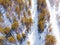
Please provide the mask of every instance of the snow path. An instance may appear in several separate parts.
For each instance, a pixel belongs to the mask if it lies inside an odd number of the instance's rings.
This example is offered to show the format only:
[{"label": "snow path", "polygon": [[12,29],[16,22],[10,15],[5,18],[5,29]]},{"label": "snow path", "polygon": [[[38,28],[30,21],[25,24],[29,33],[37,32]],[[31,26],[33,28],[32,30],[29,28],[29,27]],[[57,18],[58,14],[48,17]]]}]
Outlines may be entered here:
[{"label": "snow path", "polygon": [[38,20],[37,7],[37,0],[31,0],[32,4],[31,12],[32,14],[33,24],[31,28],[31,32],[32,33],[28,34],[28,40],[30,41],[30,45],[39,45],[39,40],[38,29],[37,24],[38,26]]},{"label": "snow path", "polygon": [[55,7],[56,9],[55,4],[52,8],[49,1],[50,0],[46,0],[48,9],[50,13],[50,21],[52,28],[52,35],[54,35],[56,39],[56,45],[60,45],[60,40],[59,33],[58,22],[56,16],[57,16],[56,13]]}]

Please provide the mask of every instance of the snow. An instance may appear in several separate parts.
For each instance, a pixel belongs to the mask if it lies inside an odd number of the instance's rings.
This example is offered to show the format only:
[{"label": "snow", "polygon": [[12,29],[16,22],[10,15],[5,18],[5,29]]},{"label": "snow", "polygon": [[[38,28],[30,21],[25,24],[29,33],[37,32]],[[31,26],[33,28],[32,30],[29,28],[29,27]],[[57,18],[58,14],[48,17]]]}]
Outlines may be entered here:
[{"label": "snow", "polygon": [[[45,45],[45,37],[48,32],[49,34],[48,29],[49,22],[47,20],[46,22],[46,26],[47,26],[41,34],[38,33],[38,18],[37,5],[37,0],[31,0],[32,4],[31,8],[30,6],[31,15],[33,16],[31,16],[33,20],[33,23],[31,27],[31,31],[29,32],[27,37],[26,38],[26,39],[23,43],[22,45],[28,45],[27,44],[27,41],[30,41],[30,45]],[[51,33],[54,37],[55,35],[56,41],[56,45],[60,45],[60,36],[58,22],[57,17],[57,13],[60,17],[59,12],[60,14],[60,3],[58,8],[56,6],[55,2],[54,4],[50,2],[52,0],[46,0],[48,11],[49,9],[50,17],[50,23],[52,28],[52,33]],[[5,26],[11,26],[11,24],[6,16],[6,13],[4,8],[2,8],[4,7],[0,5],[0,10],[3,15],[4,23]],[[11,32],[14,34],[12,34],[15,38],[16,39],[16,45],[17,45],[21,45],[20,43],[20,41],[19,43],[16,37],[16,32]],[[21,29],[25,31],[22,32],[25,32],[26,28],[26,27],[21,26]],[[0,36],[4,35],[0,33]],[[6,44],[10,44],[11,43],[6,42],[8,43]],[[12,45],[15,45],[15,44],[11,44]],[[59,10],[56,10],[57,8],[58,9]],[[26,1],[27,1],[28,0],[26,0]],[[51,5],[52,5],[52,6],[51,7]],[[13,6],[12,7],[13,9]],[[17,17],[16,16],[16,18],[17,18]],[[24,28],[25,28],[25,29],[24,30]]]},{"label": "snow", "polygon": [[50,13],[50,22],[52,26],[52,35],[54,35],[56,39],[56,45],[60,45],[60,39],[59,30],[57,18],[56,16],[57,16],[56,12],[56,8],[54,4],[52,8],[51,5],[49,1],[50,0],[46,0],[47,4],[47,7]]},{"label": "snow", "polygon": [[32,4],[31,10],[33,22],[33,24],[31,28],[31,31],[28,35],[28,40],[30,41],[30,45],[39,45],[40,42],[39,41],[38,29],[37,24],[38,26],[38,20],[37,7],[37,0],[31,0]]}]

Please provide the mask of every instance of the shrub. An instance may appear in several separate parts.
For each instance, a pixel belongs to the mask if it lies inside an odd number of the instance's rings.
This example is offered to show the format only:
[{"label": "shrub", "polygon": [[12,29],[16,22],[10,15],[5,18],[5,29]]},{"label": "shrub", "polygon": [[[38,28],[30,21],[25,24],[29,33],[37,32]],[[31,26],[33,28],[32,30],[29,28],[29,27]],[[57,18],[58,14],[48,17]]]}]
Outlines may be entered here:
[{"label": "shrub", "polygon": [[56,41],[55,37],[52,35],[47,35],[45,38],[46,41],[45,45],[54,45]]}]

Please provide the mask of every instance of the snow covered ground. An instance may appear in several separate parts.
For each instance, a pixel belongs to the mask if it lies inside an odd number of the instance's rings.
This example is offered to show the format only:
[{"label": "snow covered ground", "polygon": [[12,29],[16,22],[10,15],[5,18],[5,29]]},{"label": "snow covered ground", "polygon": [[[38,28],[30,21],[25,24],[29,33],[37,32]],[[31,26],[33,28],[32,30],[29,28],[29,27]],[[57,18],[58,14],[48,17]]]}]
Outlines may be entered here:
[{"label": "snow covered ground", "polygon": [[[33,21],[33,23],[31,27],[31,30],[28,34],[27,38],[26,39],[22,45],[27,45],[27,41],[30,41],[30,45],[45,45],[45,37],[48,32],[48,28],[49,22],[46,22],[46,24],[47,26],[41,34],[39,33],[38,32],[38,18],[37,5],[37,0],[31,0],[32,6],[30,8],[31,13]],[[59,15],[60,17],[60,3],[58,3],[58,7],[56,7],[56,3],[54,2],[55,3],[49,2],[52,0],[46,0],[48,11],[49,9],[50,17],[50,22],[52,29],[52,33],[50,33],[54,36],[55,36],[57,43],[56,41],[56,45],[60,45],[60,30],[59,32],[60,29],[58,24],[57,15]],[[5,9],[0,5],[0,10],[2,14],[3,12],[4,22],[3,24],[6,26],[10,26],[11,24],[7,18],[5,13]],[[17,38],[16,40],[16,45],[21,45],[17,40]],[[17,33],[13,32],[13,36],[16,38],[16,34]],[[0,34],[1,37],[3,35],[1,34]],[[11,45],[15,45],[15,44],[11,44]],[[51,5],[52,5],[52,6],[51,7]],[[56,9],[57,9],[57,10],[56,11]],[[7,22],[8,22],[8,23],[7,24]]]},{"label": "snow covered ground", "polygon": [[60,34],[58,25],[57,16],[56,11],[57,13],[55,3],[51,8],[51,5],[49,1],[50,0],[46,0],[47,4],[47,7],[49,11],[50,15],[50,22],[52,29],[52,35],[54,35],[56,39],[56,45],[60,45]]}]

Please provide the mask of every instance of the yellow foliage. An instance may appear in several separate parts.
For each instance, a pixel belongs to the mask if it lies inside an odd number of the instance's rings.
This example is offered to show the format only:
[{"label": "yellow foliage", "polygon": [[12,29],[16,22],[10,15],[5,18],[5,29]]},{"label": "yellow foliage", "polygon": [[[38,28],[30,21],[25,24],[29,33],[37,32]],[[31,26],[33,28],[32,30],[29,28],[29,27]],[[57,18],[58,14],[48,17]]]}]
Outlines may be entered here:
[{"label": "yellow foliage", "polygon": [[6,38],[4,36],[0,36],[0,41],[2,41]]},{"label": "yellow foliage", "polygon": [[45,6],[46,5],[46,1],[44,0],[38,0],[38,3],[42,4],[42,2]]},{"label": "yellow foliage", "polygon": [[47,35],[45,41],[46,39],[46,41],[45,45],[54,45],[56,41],[55,37],[52,35]]},{"label": "yellow foliage", "polygon": [[2,45],[4,44],[0,42],[0,45]]},{"label": "yellow foliage", "polygon": [[30,25],[31,25],[32,21],[32,18],[31,17],[27,19],[27,24]]},{"label": "yellow foliage", "polygon": [[2,13],[0,13],[0,18],[2,15]]},{"label": "yellow foliage", "polygon": [[10,7],[12,3],[11,0],[3,0],[1,4],[2,4],[6,9],[8,5],[9,6],[10,4]]},{"label": "yellow foliage", "polygon": [[22,3],[22,0],[17,0],[18,3]]},{"label": "yellow foliage", "polygon": [[17,22],[16,17],[13,17],[13,22]]},{"label": "yellow foliage", "polygon": [[28,10],[28,15],[31,16],[31,12],[32,11]]},{"label": "yellow foliage", "polygon": [[0,32],[4,34],[4,29],[0,27]]},{"label": "yellow foliage", "polygon": [[5,0],[0,0],[0,4],[1,3]]},{"label": "yellow foliage", "polygon": [[[41,11],[38,17],[39,21],[38,22],[38,26],[40,30],[41,28],[41,31],[44,31],[44,29],[45,17],[47,14],[47,9],[44,7],[44,9],[41,5]],[[44,6],[46,5],[43,3],[47,3],[43,0],[38,0],[42,2],[43,6]]]},{"label": "yellow foliage", "polygon": [[31,6],[31,0],[29,0],[29,6]]},{"label": "yellow foliage", "polygon": [[6,0],[5,2],[9,5],[13,4],[12,3],[11,0]]},{"label": "yellow foliage", "polygon": [[39,21],[38,24],[39,28],[43,31],[44,31],[44,22],[46,21],[43,20],[41,21]]},{"label": "yellow foliage", "polygon": [[18,22],[14,22],[12,25],[13,30],[14,29],[17,29],[19,25]]},{"label": "yellow foliage", "polygon": [[18,7],[17,5],[15,10],[18,14],[19,17],[20,15],[20,10],[19,5]]},{"label": "yellow foliage", "polygon": [[11,37],[8,37],[8,41],[12,43],[15,43],[15,38],[13,36],[9,36]]},{"label": "yellow foliage", "polygon": [[1,18],[0,16],[0,22],[4,21],[3,20],[2,16]]},{"label": "yellow foliage", "polygon": [[17,37],[16,35],[18,41],[22,39],[22,35],[18,34],[17,33]]},{"label": "yellow foliage", "polygon": [[25,33],[22,33],[22,37],[25,38],[26,37]]},{"label": "yellow foliage", "polygon": [[28,40],[27,45],[30,45],[30,41],[29,42]]},{"label": "yellow foliage", "polygon": [[7,18],[11,19],[10,18],[10,14],[6,13]]},{"label": "yellow foliage", "polygon": [[42,8],[41,10],[41,14],[42,12],[45,16],[47,13],[47,9],[46,8]]},{"label": "yellow foliage", "polygon": [[0,22],[4,21],[3,20],[1,12],[0,15]]},{"label": "yellow foliage", "polygon": [[10,27],[5,27],[4,29],[4,33],[7,34],[10,32]]},{"label": "yellow foliage", "polygon": [[21,23],[26,23],[27,19],[26,17],[23,17],[21,21],[23,22]]},{"label": "yellow foliage", "polygon": [[43,20],[45,16],[43,13],[40,13],[38,18],[40,19],[38,20]]}]

